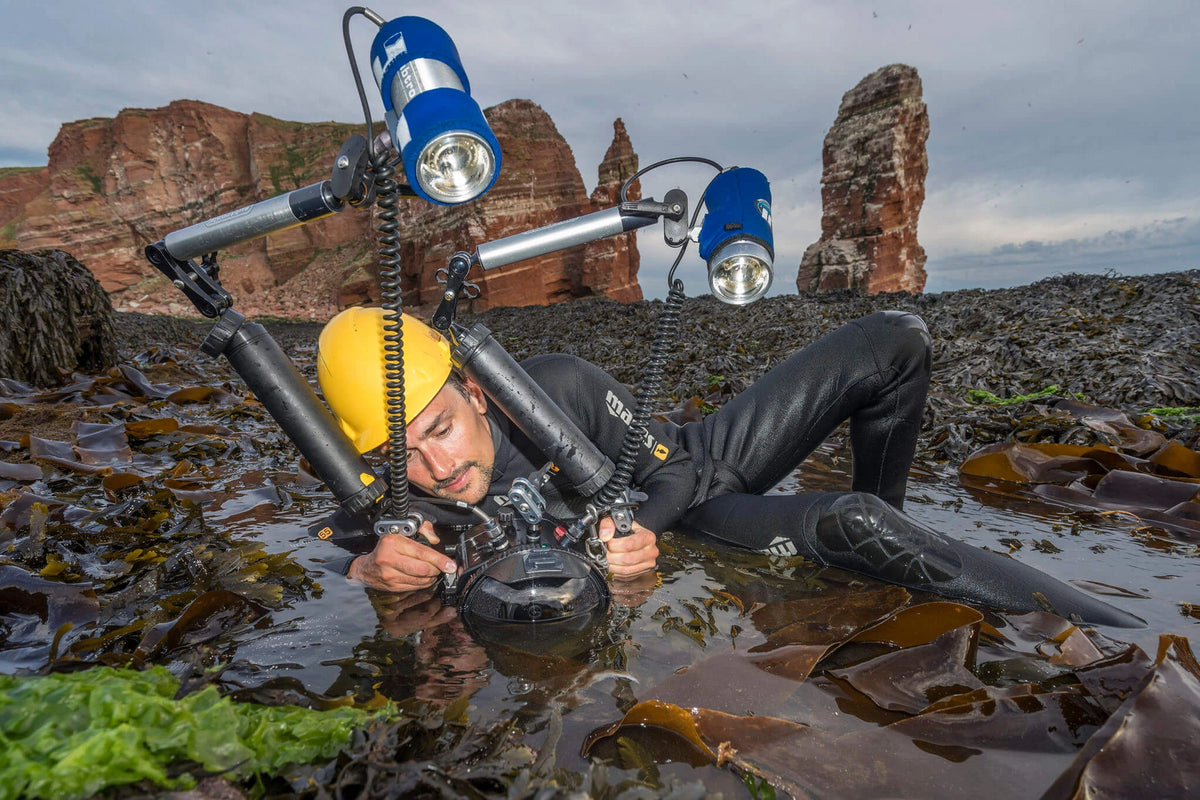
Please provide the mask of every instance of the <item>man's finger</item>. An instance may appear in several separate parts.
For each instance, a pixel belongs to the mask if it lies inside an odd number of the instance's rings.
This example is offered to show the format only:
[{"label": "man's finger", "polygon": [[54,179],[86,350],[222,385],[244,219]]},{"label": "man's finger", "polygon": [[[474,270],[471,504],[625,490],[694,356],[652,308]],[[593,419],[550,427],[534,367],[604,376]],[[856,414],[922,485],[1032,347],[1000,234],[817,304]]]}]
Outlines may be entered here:
[{"label": "man's finger", "polygon": [[388,534],[381,538],[376,550],[376,560],[383,566],[388,566],[412,573],[412,569],[404,569],[405,565],[401,559],[415,560],[432,566],[436,572],[432,573],[422,570],[420,574],[434,574],[438,572],[453,573],[457,571],[457,567],[453,560],[442,553],[421,543],[398,534]]},{"label": "man's finger", "polygon": [[429,544],[434,545],[440,544],[440,539],[437,535],[433,527],[432,523],[428,521],[424,521],[421,525],[418,532]]},{"label": "man's finger", "polygon": [[606,543],[610,554],[615,553],[630,552],[644,549],[655,544],[657,538],[652,534],[642,529],[623,537],[611,539]]},{"label": "man's finger", "polygon": [[630,552],[610,552],[608,560],[611,565],[630,566],[646,562],[647,563],[653,562],[656,558],[657,552],[647,548],[642,548],[638,550]]}]

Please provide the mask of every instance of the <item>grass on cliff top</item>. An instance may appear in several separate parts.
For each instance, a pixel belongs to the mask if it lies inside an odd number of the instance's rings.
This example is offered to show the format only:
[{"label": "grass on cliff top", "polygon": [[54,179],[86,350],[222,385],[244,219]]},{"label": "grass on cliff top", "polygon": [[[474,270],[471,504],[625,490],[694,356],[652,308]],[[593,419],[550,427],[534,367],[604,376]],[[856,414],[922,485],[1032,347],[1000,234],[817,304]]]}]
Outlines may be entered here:
[{"label": "grass on cliff top", "polygon": [[15,167],[0,167],[0,179],[19,174],[34,172],[45,169],[45,166],[17,166]]}]

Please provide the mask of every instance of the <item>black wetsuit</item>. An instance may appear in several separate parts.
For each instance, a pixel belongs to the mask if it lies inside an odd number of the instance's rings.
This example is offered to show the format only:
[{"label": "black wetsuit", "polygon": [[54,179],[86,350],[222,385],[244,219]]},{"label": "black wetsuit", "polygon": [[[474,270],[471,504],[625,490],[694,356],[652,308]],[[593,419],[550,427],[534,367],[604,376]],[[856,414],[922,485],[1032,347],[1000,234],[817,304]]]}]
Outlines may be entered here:
[{"label": "black wetsuit", "polygon": [[[929,331],[916,315],[898,312],[880,312],[847,324],[792,355],[716,412],[699,421],[681,425],[652,422],[638,457],[632,484],[649,496],[634,515],[640,524],[656,532],[674,529],[769,553],[801,556],[903,585],[1009,610],[1030,611],[1049,605],[1061,613],[1104,624],[1137,625],[1140,620],[1011,559],[966,545],[922,526],[900,512],[925,405],[931,362]],[[591,442],[616,461],[635,403],[627,389],[598,367],[569,355],[540,355],[521,364]],[[850,422],[853,491],[764,496],[846,420]],[[491,404],[487,410],[497,457],[485,509],[492,514],[514,478],[527,477],[545,465],[545,456]],[[579,511],[582,500],[561,487],[546,498]]]}]

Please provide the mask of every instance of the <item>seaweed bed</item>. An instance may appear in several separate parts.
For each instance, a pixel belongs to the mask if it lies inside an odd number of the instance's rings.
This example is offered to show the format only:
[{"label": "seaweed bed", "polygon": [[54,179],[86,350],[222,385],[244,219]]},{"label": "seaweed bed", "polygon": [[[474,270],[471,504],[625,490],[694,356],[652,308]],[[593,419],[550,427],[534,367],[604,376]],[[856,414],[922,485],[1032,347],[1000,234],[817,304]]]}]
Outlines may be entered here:
[{"label": "seaweed bed", "polygon": [[[1200,271],[1140,277],[1066,275],[1007,290],[866,296],[852,291],[772,298],[735,310],[706,297],[686,301],[677,349],[667,368],[662,410],[684,419],[718,406],[796,348],[847,321],[883,308],[912,310],[926,319],[934,340],[934,379],[906,508],[928,524],[1075,581],[1151,621],[1146,631],[1096,631],[1048,613],[1009,615],[948,603],[802,561],[734,551],[664,533],[658,580],[621,586],[611,618],[576,637],[529,643],[474,636],[433,595],[376,595],[320,567],[340,552],[306,533],[333,505],[290,445],[225,364],[196,354],[210,322],[121,313],[119,368],[51,391],[0,382],[0,674],[0,774],[13,767],[32,719],[6,675],[88,676],[94,666],[168,667],[180,688],[159,672],[155,715],[165,713],[172,691],[214,712],[213,689],[237,701],[383,713],[344,742],[307,740],[313,763],[290,766],[246,754],[278,751],[283,734],[260,728],[236,749],[208,730],[198,743],[175,735],[176,761],[109,779],[97,770],[89,789],[65,791],[52,772],[23,772],[24,789],[0,781],[0,797],[37,794],[144,796],[203,777],[200,796],[538,797],[865,796],[959,797],[1184,796],[1200,786],[1200,670],[1186,637],[1199,618],[1200,522],[1190,488],[1200,482]],[[661,304],[590,300],[549,307],[497,309],[461,318],[484,322],[516,357],[552,351],[578,353],[631,385],[638,380]],[[776,492],[849,483],[845,437],[837,434]],[[272,320],[265,325],[311,379],[317,324]],[[128,721],[136,701],[108,698],[56,716],[73,736],[98,709]],[[1133,490],[1103,494],[1107,472],[1138,477]],[[36,746],[51,747],[68,734],[42,734]],[[1004,448],[1028,448],[997,466]]]},{"label": "seaweed bed", "polygon": [[[708,296],[685,300],[678,349],[668,364],[663,390],[664,407],[715,394],[715,399],[740,391],[797,348],[854,319],[879,310],[896,309],[918,313],[930,328],[934,349],[933,378],[921,455],[939,460],[957,460],[981,446],[1010,437],[1022,422],[1012,408],[995,414],[966,401],[970,390],[986,391],[1003,400],[1055,388],[1039,399],[1043,404],[1056,397],[1079,397],[1092,404],[1140,413],[1152,408],[1193,407],[1200,403],[1200,270],[1139,277],[1068,274],[1013,288],[914,295],[906,293],[868,295],[854,290],[773,297],[742,308],[729,307]],[[460,321],[485,323],[516,359],[547,352],[567,352],[596,363],[623,382],[634,386],[641,375],[662,305],[659,301],[624,304],[605,299],[589,299],[564,304],[460,313]],[[126,355],[168,343],[197,344],[212,325],[206,322],[128,313],[119,315],[117,328]],[[312,345],[321,327],[316,323],[267,321],[267,327],[286,350]],[[1170,434],[1195,437],[1195,424],[1184,424]]]}]

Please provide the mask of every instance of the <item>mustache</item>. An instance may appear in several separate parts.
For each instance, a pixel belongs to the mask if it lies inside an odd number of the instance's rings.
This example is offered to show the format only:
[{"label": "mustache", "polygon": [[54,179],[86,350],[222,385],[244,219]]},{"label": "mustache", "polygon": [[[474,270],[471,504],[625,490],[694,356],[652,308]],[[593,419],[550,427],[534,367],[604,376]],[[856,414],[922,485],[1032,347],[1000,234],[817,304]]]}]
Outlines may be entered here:
[{"label": "mustache", "polygon": [[461,478],[464,473],[473,465],[468,463],[447,478],[436,482],[434,486],[435,490],[441,490],[452,484]]},{"label": "mustache", "polygon": [[477,461],[469,461],[457,470],[448,478],[435,482],[433,486],[434,493],[438,493],[442,492],[449,486],[459,480],[466,471],[473,467],[477,469],[479,473],[486,483],[490,485],[494,469],[485,467]]}]

